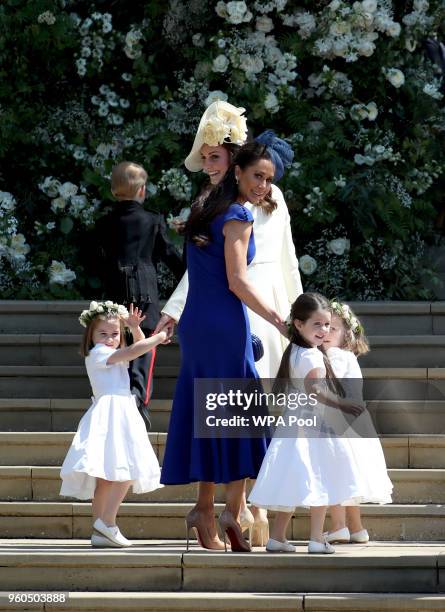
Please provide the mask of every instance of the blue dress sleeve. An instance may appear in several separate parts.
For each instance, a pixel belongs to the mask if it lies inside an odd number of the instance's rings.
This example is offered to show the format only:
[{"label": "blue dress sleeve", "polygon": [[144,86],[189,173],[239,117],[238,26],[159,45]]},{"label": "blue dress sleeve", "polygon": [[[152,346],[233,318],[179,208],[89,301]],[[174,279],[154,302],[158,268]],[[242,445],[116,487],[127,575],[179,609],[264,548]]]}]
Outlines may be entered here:
[{"label": "blue dress sleeve", "polygon": [[224,214],[223,224],[229,221],[234,220],[244,222],[253,223],[254,219],[250,211],[242,205],[238,203],[233,203]]}]

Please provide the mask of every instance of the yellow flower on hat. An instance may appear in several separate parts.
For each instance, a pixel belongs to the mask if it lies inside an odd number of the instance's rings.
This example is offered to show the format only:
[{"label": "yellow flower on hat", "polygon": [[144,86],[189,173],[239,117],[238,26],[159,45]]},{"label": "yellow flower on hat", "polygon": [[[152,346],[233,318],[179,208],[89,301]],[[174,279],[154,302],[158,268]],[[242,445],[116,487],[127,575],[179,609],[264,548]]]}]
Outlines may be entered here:
[{"label": "yellow flower on hat", "polygon": [[203,137],[204,143],[210,146],[217,146],[223,143],[229,135],[229,127],[220,116],[214,116],[209,118],[203,128]]}]

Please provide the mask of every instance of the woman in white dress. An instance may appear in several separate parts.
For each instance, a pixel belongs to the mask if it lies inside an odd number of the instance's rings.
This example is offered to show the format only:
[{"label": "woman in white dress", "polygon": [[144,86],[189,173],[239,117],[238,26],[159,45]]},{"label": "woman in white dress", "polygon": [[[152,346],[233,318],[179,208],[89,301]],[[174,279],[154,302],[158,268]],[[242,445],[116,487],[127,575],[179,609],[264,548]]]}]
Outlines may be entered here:
[{"label": "woman in white dress", "polygon": [[[144,354],[159,344],[167,342],[167,332],[162,330],[146,339],[140,327],[143,317],[141,312],[131,306],[129,314],[124,306],[109,302],[91,302],[89,309],[82,312],[79,321],[86,328],[82,345],[82,351],[93,394],[93,404],[80,420],[78,428],[61,468],[62,487],[59,495],[73,497],[83,500],[91,499],[94,525],[90,543],[96,547],[129,547],[132,543],[123,536],[115,522],[118,510],[131,485],[135,494],[152,491],[163,486],[160,482],[160,467],[147,435],[143,419],[137,408],[135,398],[131,393],[128,363]],[[124,347],[124,322],[131,330],[135,343],[128,347]]]},{"label": "woman in white dress", "polygon": [[[282,193],[276,185],[272,185],[271,197],[278,204],[272,214],[249,202],[243,205],[251,212],[254,219],[255,258],[247,269],[249,281],[254,285],[264,301],[277,310],[286,319],[291,305],[302,292],[302,286],[296,254],[292,236],[289,212]],[[210,105],[202,116],[192,148],[184,163],[187,169],[192,172],[204,171],[208,176],[211,186],[217,185],[225,175],[230,165],[234,148],[245,141],[248,132],[239,133],[240,139],[233,140],[233,125],[238,123],[245,109],[236,107],[226,102],[217,101]],[[251,332],[262,340],[265,355],[255,364],[261,378],[274,378],[278,370],[283,352],[289,342],[279,332],[248,308]],[[171,331],[181,316],[188,292],[188,276],[186,272],[162,311],[162,316],[155,331],[167,325]],[[254,507],[250,513],[244,498],[241,510],[240,521],[242,528],[251,530],[252,544],[264,546],[268,538],[268,525],[266,514]],[[272,133],[266,131],[258,140],[263,143],[270,142]],[[282,176],[284,169],[277,155],[276,164],[279,170],[278,179]],[[213,498],[214,490],[205,491],[200,489],[200,494]],[[280,139],[276,139],[276,146],[280,146]]]}]

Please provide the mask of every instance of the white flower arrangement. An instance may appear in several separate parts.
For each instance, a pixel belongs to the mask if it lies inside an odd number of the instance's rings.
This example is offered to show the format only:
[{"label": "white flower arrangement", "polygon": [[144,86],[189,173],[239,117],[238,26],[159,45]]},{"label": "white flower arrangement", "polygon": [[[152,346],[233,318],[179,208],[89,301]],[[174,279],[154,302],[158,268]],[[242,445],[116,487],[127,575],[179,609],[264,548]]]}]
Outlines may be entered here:
[{"label": "white flower arrangement", "polygon": [[189,217],[191,212],[191,208],[187,207],[181,209],[179,215],[174,216],[170,213],[166,220],[169,227],[175,231],[179,231],[185,224]]},{"label": "white flower arrangement", "polygon": [[299,266],[303,273],[307,275],[311,275],[316,271],[317,267],[317,263],[315,259],[309,255],[305,253],[299,260]]},{"label": "white flower arrangement", "polygon": [[38,16],[37,21],[40,24],[54,25],[56,22],[56,18],[52,12],[50,11],[45,11]]},{"label": "white flower arrangement", "polygon": [[209,106],[216,101],[227,101],[228,99],[228,95],[223,92],[219,90],[214,90],[216,91],[209,91],[209,93],[204,103],[207,108]]},{"label": "white flower arrangement", "polygon": [[395,68],[381,68],[387,80],[396,88],[400,88],[405,82],[405,76],[403,72],[399,69]]},{"label": "white flower arrangement", "polygon": [[350,240],[345,238],[339,238],[331,240],[328,244],[328,249],[333,253],[339,256],[343,255],[345,252],[350,250]]},{"label": "white flower arrangement", "polygon": [[53,259],[51,265],[49,269],[49,282],[52,284],[66,285],[76,279],[76,275],[75,272],[66,267],[65,263]]},{"label": "white flower arrangement", "polygon": [[83,311],[79,317],[79,321],[82,326],[86,328],[97,316],[105,320],[111,318],[121,318],[125,321],[129,315],[127,308],[124,306],[113,302],[109,300],[100,302],[92,301],[91,302],[88,309]]}]

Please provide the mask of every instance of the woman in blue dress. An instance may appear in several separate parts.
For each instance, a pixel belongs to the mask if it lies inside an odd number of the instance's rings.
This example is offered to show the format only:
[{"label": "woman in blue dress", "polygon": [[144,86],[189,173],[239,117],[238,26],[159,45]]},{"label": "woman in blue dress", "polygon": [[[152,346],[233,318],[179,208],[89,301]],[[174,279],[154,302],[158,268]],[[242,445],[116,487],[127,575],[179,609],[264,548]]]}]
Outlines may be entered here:
[{"label": "woman in blue dress", "polygon": [[266,451],[266,438],[199,438],[194,436],[194,379],[199,378],[257,378],[253,356],[249,323],[246,311],[247,306],[285,334],[286,327],[280,315],[264,302],[247,279],[247,266],[256,254],[252,230],[253,216],[240,202],[250,202],[272,209],[277,205],[271,198],[271,186],[275,171],[273,159],[266,146],[253,142],[241,147],[225,177],[201,205],[194,206],[185,227],[189,286],[186,303],[178,327],[178,332],[181,350],[181,368],[176,387],[161,477],[161,483],[169,484],[199,483],[199,497],[196,505],[186,517],[187,535],[192,527],[196,529],[200,544],[206,548],[219,549],[223,546],[217,535],[214,517],[213,492],[215,483],[226,483],[226,507],[219,519],[222,532],[227,533],[233,551],[249,551],[250,547],[243,537],[237,520],[246,478],[256,478]]}]

